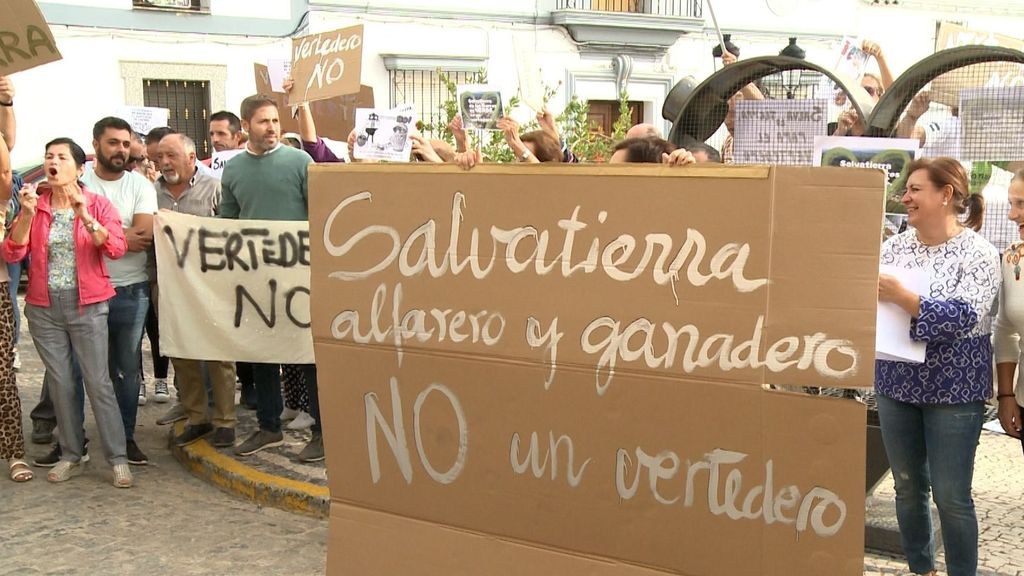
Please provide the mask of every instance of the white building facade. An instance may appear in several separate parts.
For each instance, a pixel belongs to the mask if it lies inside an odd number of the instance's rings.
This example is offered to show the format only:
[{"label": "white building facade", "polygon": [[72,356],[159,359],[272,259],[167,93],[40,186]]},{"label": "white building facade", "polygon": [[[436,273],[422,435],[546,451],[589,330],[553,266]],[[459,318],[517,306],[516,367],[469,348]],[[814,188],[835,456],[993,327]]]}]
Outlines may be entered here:
[{"label": "white building facade", "polygon": [[[626,89],[640,119],[668,130],[671,123],[661,117],[668,90],[688,75],[701,81],[716,69],[711,50],[719,43],[709,8],[704,0],[332,0],[40,0],[64,60],[14,75],[19,123],[18,144],[13,154],[15,167],[37,162],[46,140],[68,135],[90,150],[92,123],[123,105],[161,105],[173,109],[171,125],[202,141],[203,118],[220,109],[236,111],[241,100],[255,91],[253,64],[289,56],[291,37],[359,24],[364,26],[362,83],[374,88],[378,108],[413,102],[426,115],[435,113],[445,95],[438,92],[437,70],[444,70],[461,79],[475,70],[486,70],[489,83],[501,89],[506,98],[518,90],[517,60],[532,59],[540,65],[543,84],[558,89],[548,106],[557,114],[572,95],[594,103],[595,115],[617,97],[617,71],[621,82],[624,61],[629,72]],[[741,49],[741,58],[778,53],[793,36],[811,60],[827,66],[836,60],[838,45],[844,37],[870,39],[881,43],[896,74],[934,51],[937,23],[947,21],[1017,37],[1024,21],[1024,0],[995,0],[979,5],[967,0],[937,0],[932,2],[869,0],[717,0],[712,4],[720,26]],[[137,6],[142,3],[176,5],[179,9],[161,10]],[[524,119],[532,113],[523,105],[512,114]]]}]

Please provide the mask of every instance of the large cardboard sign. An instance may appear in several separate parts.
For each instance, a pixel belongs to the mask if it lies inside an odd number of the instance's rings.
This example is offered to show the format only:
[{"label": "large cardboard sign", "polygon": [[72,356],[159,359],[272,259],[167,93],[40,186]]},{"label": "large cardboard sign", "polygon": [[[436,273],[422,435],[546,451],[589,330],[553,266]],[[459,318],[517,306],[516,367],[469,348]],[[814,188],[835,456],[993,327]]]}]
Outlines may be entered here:
[{"label": "large cardboard sign", "polygon": [[[316,125],[317,133],[320,137],[327,138],[342,142],[346,141],[355,124],[355,111],[359,108],[373,108],[375,103],[373,87],[362,85],[357,93],[307,103]],[[273,90],[268,68],[262,64],[254,64],[257,92],[272,96],[278,105],[282,132],[299,132],[297,120],[291,115],[287,95]]]},{"label": "large cardboard sign", "polygon": [[308,102],[360,92],[360,82],[363,36],[363,25],[355,26],[293,39],[291,73],[295,83],[293,98],[296,101]]},{"label": "large cardboard sign", "polygon": [[161,350],[169,357],[211,360],[299,364],[314,363],[309,316],[309,231],[307,222],[239,220],[205,218],[161,210],[155,218],[154,242],[158,268]]},{"label": "large cardboard sign", "polygon": [[391,165],[312,166],[310,173],[313,324],[332,502],[328,574],[453,576],[538,574],[851,576],[863,573],[865,411],[859,403],[769,391],[764,384],[871,387],[884,175],[881,171],[831,168],[720,168],[483,166],[467,174],[456,168]]},{"label": "large cardboard sign", "polygon": [[62,58],[52,34],[35,0],[0,0],[0,12],[3,16],[0,20],[0,75],[8,75],[58,60]]}]

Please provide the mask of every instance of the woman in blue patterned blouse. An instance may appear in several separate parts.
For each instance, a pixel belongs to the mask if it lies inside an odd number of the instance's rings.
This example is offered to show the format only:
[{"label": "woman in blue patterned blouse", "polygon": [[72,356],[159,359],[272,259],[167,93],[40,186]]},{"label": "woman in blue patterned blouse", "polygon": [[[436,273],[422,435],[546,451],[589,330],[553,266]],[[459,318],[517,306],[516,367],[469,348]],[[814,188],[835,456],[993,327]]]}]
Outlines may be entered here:
[{"label": "woman in blue patterned blouse", "polygon": [[[879,302],[893,302],[912,316],[910,337],[927,344],[925,361],[920,364],[880,360],[876,362],[876,392],[883,439],[895,479],[897,515],[903,547],[910,569],[916,574],[935,574],[935,546],[929,507],[929,492],[933,490],[942,529],[949,576],[975,576],[978,556],[978,524],[971,492],[976,447],[980,434],[986,400],[991,397],[993,385],[990,309],[1000,286],[999,256],[994,246],[974,231],[981,225],[982,200],[969,192],[967,175],[961,164],[952,158],[919,159],[908,166],[909,178],[902,202],[907,209],[911,229],[884,242],[880,263],[911,269],[926,269],[932,280],[927,294],[918,295],[902,286],[896,278],[882,274],[879,284]],[[959,218],[968,213],[963,225]]]}]

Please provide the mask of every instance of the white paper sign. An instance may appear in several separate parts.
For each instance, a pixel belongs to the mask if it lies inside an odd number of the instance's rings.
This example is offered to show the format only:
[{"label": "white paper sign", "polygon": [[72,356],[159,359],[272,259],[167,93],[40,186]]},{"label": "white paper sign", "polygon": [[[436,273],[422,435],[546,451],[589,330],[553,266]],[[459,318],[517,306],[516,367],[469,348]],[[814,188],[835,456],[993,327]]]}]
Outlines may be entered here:
[{"label": "white paper sign", "polygon": [[520,94],[523,102],[536,112],[541,112],[544,107],[544,87],[541,79],[540,68],[533,46],[528,45],[514,36],[513,41],[517,55],[515,59],[516,63]]},{"label": "white paper sign", "polygon": [[[876,359],[920,363],[924,362],[927,343],[911,339],[910,334],[911,315],[894,303],[880,302],[878,305],[876,335]],[[888,265],[882,265],[879,273],[894,276],[908,289],[917,294],[927,293],[930,282],[930,278],[926,270],[901,268]]]},{"label": "white paper sign", "polygon": [[132,128],[133,131],[140,135],[144,136],[155,128],[169,126],[169,110],[164,108],[150,107],[124,106],[119,106],[114,115],[127,121]]},{"label": "white paper sign", "polygon": [[1024,86],[1008,87],[970,88],[961,90],[959,114],[961,122],[960,159],[968,161],[995,161],[1024,160],[1024,148],[1021,144],[1024,140]]},{"label": "white paper sign", "polygon": [[243,147],[238,149],[213,152],[210,166],[213,176],[219,179],[222,177],[223,171],[226,164],[230,159],[245,151]]},{"label": "white paper sign", "polygon": [[[209,360],[302,364],[314,363],[309,302],[310,271],[309,266],[310,245],[308,221],[286,221],[236,220],[198,217],[176,212],[162,211],[155,216],[154,241],[161,292],[159,306],[162,351],[169,357]],[[241,250],[232,250],[229,246],[240,246]]]},{"label": "white paper sign", "polygon": [[741,100],[737,102],[734,145],[734,163],[741,164],[802,165],[809,166],[813,163],[815,137],[826,135],[827,99],[804,99],[800,100]]},{"label": "white paper sign", "polygon": [[416,118],[412,105],[406,105],[391,110],[360,108],[356,110],[356,119],[355,123],[356,137],[353,155],[358,160],[384,160],[394,162],[409,162],[412,150],[412,143],[409,137],[410,128],[415,126]]},{"label": "white paper sign", "polygon": [[869,55],[861,49],[861,43],[852,38],[846,37],[840,45],[838,58],[834,70],[854,80],[859,81],[864,74],[868,61]]},{"label": "white paper sign", "polygon": [[267,64],[268,75],[271,88],[274,92],[284,93],[283,80],[290,75],[292,62],[286,59],[268,59]]}]

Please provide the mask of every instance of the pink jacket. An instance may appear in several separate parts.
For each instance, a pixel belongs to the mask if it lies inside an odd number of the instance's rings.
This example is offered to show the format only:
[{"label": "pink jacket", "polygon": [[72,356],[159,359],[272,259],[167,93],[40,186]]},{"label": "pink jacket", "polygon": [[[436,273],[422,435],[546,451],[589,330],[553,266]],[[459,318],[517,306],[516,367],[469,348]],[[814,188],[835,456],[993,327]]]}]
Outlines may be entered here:
[{"label": "pink jacket", "polygon": [[[96,220],[109,232],[106,242],[100,248],[94,245],[91,235],[77,217],[74,222],[75,245],[80,306],[89,305],[108,300],[115,295],[103,259],[103,255],[116,260],[127,252],[127,242],[123,232],[121,219],[116,209],[108,199],[92,192],[81,185],[89,213]],[[17,245],[10,235],[2,243],[3,258],[8,262],[18,262],[31,252],[28,287],[25,302],[46,308],[50,305],[48,283],[48,242],[53,216],[51,208],[51,190],[47,184],[41,184],[37,191],[39,195],[35,217],[32,222],[27,245]],[[12,227],[17,225],[24,212],[16,218]]]}]

